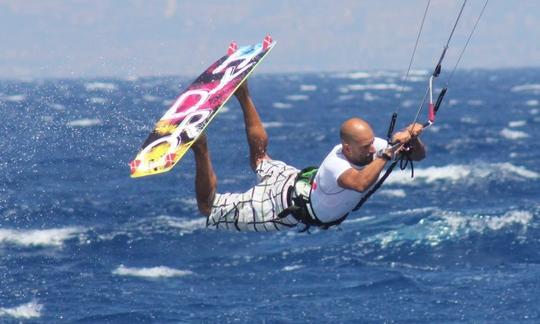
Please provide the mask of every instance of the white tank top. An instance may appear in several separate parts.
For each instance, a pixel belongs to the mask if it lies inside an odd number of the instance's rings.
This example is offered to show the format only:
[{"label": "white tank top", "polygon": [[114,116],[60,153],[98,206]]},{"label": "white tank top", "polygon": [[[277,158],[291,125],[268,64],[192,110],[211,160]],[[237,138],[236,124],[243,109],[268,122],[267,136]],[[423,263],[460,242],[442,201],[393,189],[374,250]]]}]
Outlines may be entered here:
[{"label": "white tank top", "polygon": [[[338,219],[353,209],[362,197],[363,193],[343,188],[338,185],[337,181],[340,175],[348,169],[353,168],[360,170],[363,168],[350,163],[342,153],[342,145],[340,144],[335,146],[331,152],[326,157],[320,166],[318,170],[312,186],[311,197],[311,204],[316,217],[323,222],[330,222]],[[374,141],[374,146],[377,151],[385,149],[387,145],[387,141],[383,139],[376,137]]]}]

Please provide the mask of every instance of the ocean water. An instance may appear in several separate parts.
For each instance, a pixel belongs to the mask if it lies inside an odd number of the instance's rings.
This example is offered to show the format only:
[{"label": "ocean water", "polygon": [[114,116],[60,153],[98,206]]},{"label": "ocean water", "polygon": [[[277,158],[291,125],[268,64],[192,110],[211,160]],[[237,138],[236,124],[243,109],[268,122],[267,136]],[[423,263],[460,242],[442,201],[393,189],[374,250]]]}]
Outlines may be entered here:
[{"label": "ocean water", "polygon": [[[358,212],[351,214],[341,227],[326,231],[262,233],[243,233],[208,230],[197,210],[194,195],[194,161],[191,153],[169,173],[131,180],[128,166],[155,123],[193,76],[131,79],[25,80],[0,82],[0,309],[0,323],[166,323],[201,322],[294,323],[298,322],[371,323],[437,323],[444,322],[513,323],[540,322],[540,120],[540,69],[514,70],[463,70],[456,73],[435,124],[423,134],[429,157],[415,165],[415,178],[411,180],[410,171],[395,171],[380,191]],[[379,135],[384,136],[392,110],[401,105],[398,128],[412,121],[427,81],[428,71],[414,71],[400,98],[400,73],[358,71],[349,73],[265,75],[256,72],[250,81],[252,95],[270,136],[269,155],[299,168],[319,163],[338,140],[339,125],[354,115],[367,119]],[[250,170],[241,111],[233,99],[207,130],[220,191],[245,191],[256,181]]]}]

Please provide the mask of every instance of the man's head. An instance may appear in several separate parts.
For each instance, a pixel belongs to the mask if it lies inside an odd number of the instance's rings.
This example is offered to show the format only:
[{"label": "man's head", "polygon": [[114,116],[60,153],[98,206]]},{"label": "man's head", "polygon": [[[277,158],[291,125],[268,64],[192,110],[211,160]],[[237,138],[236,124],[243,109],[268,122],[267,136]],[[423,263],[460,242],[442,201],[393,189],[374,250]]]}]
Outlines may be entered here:
[{"label": "man's head", "polygon": [[374,141],[374,134],[369,124],[361,118],[351,118],[344,122],[341,127],[340,132],[343,153],[349,162],[358,165],[365,165],[373,161],[373,155],[375,154]]}]

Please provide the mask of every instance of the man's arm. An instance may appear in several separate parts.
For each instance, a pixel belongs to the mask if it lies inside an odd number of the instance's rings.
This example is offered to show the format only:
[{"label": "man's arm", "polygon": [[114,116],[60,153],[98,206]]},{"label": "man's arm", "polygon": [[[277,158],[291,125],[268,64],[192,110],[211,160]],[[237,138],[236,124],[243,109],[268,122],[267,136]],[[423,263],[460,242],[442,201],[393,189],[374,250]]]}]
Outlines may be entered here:
[{"label": "man's arm", "polygon": [[337,182],[339,186],[343,188],[357,191],[362,192],[366,190],[372,185],[376,182],[387,161],[383,158],[376,158],[375,160],[360,170],[353,168],[348,169],[339,176]]}]

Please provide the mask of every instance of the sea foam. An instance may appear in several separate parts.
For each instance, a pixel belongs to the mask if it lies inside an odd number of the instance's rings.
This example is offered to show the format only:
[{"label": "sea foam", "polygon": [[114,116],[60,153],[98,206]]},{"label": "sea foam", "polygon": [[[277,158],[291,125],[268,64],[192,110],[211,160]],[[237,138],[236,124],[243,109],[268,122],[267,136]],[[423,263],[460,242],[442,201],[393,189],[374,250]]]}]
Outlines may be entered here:
[{"label": "sea foam", "polygon": [[528,138],[529,136],[528,134],[522,131],[513,130],[506,128],[504,128],[500,133],[501,136],[507,139],[514,140],[522,139],[524,138]]},{"label": "sea foam", "polygon": [[126,267],[123,265],[121,265],[111,273],[122,276],[130,276],[146,278],[159,278],[180,277],[194,274],[193,272],[188,270],[183,270],[175,269],[164,266],[160,266],[147,268],[142,268]]},{"label": "sea foam", "polygon": [[82,233],[82,229],[73,227],[66,228],[58,228],[39,230],[24,230],[0,229],[0,244],[11,244],[28,247],[33,246],[44,246],[61,247],[65,241],[73,238]]},{"label": "sea foam", "polygon": [[70,127],[89,127],[102,125],[102,121],[98,119],[77,119],[79,120],[74,120],[67,123],[66,125]]},{"label": "sea foam", "polygon": [[394,171],[386,181],[386,184],[415,185],[421,183],[432,183],[440,181],[454,182],[463,181],[469,179],[482,179],[486,177],[495,175],[500,179],[505,179],[509,177],[517,177],[521,179],[534,180],[540,178],[540,174],[520,166],[517,166],[510,163],[495,163],[491,164],[481,164],[472,166],[468,165],[450,165],[438,167],[416,168],[414,172],[415,177],[411,180],[410,173],[404,172]]},{"label": "sea foam", "polygon": [[540,92],[540,84],[525,84],[521,85],[518,85],[511,88],[511,91],[514,92],[535,92]]},{"label": "sea foam", "polygon": [[11,308],[0,308],[0,316],[8,316],[16,318],[27,319],[34,318],[38,318],[41,316],[41,312],[43,308],[42,304],[37,303],[37,301],[31,301],[31,302],[24,304]]},{"label": "sea foam", "polygon": [[98,82],[93,82],[89,83],[86,83],[84,88],[88,91],[113,91],[117,90],[117,88],[116,84],[112,83]]}]

